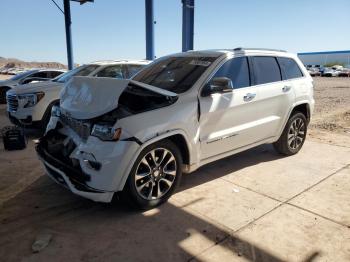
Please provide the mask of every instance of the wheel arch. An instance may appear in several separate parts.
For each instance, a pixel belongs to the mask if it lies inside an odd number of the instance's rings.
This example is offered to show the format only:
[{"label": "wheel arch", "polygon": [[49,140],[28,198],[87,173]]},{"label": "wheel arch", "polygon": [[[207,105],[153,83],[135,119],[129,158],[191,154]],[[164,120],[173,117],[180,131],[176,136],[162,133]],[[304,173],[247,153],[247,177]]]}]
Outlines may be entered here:
[{"label": "wheel arch", "polygon": [[288,118],[289,119],[293,113],[297,111],[302,113],[304,114],[306,118],[308,123],[310,122],[311,117],[310,108],[310,104],[306,102],[302,103],[301,103],[294,106]]},{"label": "wheel arch", "polygon": [[50,103],[47,107],[42,118],[42,120],[46,118],[44,117],[49,117],[47,116],[51,115],[51,108],[55,105],[59,105],[60,100],[58,99],[56,99],[51,102]]},{"label": "wheel arch", "polygon": [[285,120],[284,118],[284,122],[279,131],[277,136],[274,138],[277,139],[281,136],[284,129],[288,121],[294,112],[299,111],[303,113],[306,117],[308,123],[310,122],[311,118],[311,107],[309,101],[304,101],[304,100],[294,104],[293,105],[291,108]]},{"label": "wheel arch", "polygon": [[173,130],[156,136],[144,142],[139,148],[130,162],[127,169],[126,169],[120,184],[116,191],[122,191],[124,187],[133,166],[134,166],[135,162],[142,151],[148,146],[157,142],[167,139],[173,142],[179,149],[183,158],[183,171],[186,171],[191,162],[191,145],[188,138],[187,134],[183,130],[177,129],[178,130]]}]

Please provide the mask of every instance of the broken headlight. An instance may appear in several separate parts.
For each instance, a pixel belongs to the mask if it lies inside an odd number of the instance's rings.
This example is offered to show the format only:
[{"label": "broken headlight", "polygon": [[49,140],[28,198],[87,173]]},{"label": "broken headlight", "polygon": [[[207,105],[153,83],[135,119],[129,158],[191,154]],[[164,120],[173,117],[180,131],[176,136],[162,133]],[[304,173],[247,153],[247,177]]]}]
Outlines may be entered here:
[{"label": "broken headlight", "polygon": [[93,136],[97,137],[102,140],[105,141],[118,141],[120,137],[122,132],[121,128],[119,128],[115,129],[114,127],[107,125],[99,124],[95,124],[93,127],[91,134]]}]

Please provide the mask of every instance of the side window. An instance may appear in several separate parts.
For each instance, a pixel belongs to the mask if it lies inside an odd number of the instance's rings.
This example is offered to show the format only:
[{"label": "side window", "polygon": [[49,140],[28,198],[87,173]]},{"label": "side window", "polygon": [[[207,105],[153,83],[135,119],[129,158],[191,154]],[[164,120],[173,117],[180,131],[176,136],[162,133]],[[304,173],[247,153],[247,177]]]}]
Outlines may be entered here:
[{"label": "side window", "polygon": [[38,78],[48,78],[48,76],[47,72],[38,72],[36,73],[31,75],[30,77],[35,78],[33,77]]},{"label": "side window", "polygon": [[290,79],[303,77],[302,71],[300,69],[298,65],[294,60],[290,58],[278,57],[277,59],[281,68],[282,74],[282,79],[285,80]]},{"label": "side window", "polygon": [[259,56],[257,57],[253,57],[253,70],[255,79],[255,83],[256,85],[274,82],[281,81],[281,74],[279,66],[275,57]]},{"label": "side window", "polygon": [[127,66],[128,68],[128,78],[130,78],[136,74],[138,72],[145,66],[141,65],[133,65],[131,64]]},{"label": "side window", "polygon": [[110,66],[105,68],[98,72],[95,76],[98,77],[107,77],[120,79],[124,79],[124,78],[122,70],[122,66],[120,65],[116,65],[114,66]]},{"label": "side window", "polygon": [[51,71],[50,74],[50,78],[54,78],[62,74],[62,72],[58,71]]},{"label": "side window", "polygon": [[233,86],[234,89],[246,87],[250,86],[250,82],[249,69],[247,57],[238,57],[230,60],[224,63],[216,73],[213,77],[227,77],[231,79]]},{"label": "side window", "polygon": [[74,76],[87,76],[97,69],[100,66],[98,65],[88,65],[84,67],[74,74]]}]

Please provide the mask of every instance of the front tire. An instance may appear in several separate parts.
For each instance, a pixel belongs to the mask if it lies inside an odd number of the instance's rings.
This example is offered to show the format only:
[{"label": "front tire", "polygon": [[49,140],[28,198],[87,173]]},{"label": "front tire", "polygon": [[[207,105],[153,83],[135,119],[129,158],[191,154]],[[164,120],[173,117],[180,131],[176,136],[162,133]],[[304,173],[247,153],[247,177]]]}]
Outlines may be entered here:
[{"label": "front tire", "polygon": [[299,152],[303,145],[305,141],[307,132],[307,125],[308,123],[304,114],[298,111],[294,113],[289,119],[285,127],[281,136],[277,142],[273,143],[274,149],[279,153],[288,156],[293,155]]},{"label": "front tire", "polygon": [[180,181],[182,173],[182,159],[181,154],[176,145],[169,140],[163,140],[146,147],[140,154],[136,160],[130,173],[123,192],[123,196],[136,207],[143,209],[153,208],[165,202],[173,193],[177,187]]}]

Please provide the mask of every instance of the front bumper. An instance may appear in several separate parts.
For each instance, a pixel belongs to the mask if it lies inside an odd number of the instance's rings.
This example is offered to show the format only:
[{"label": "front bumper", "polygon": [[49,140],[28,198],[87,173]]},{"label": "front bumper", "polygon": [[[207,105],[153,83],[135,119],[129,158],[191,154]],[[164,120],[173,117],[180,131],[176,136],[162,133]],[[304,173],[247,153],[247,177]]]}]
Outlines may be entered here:
[{"label": "front bumper", "polygon": [[73,193],[92,200],[98,202],[111,202],[114,192],[112,192],[95,189],[87,185],[87,182],[91,180],[91,177],[80,170],[73,167],[56,158],[51,154],[47,150],[45,141],[45,137],[37,144],[36,149],[39,157],[43,162],[48,175],[57,183],[72,191]]},{"label": "front bumper", "polygon": [[[116,142],[102,141],[96,137],[90,135],[86,140],[79,136],[75,131],[61,123],[57,117],[51,117],[50,121],[47,127],[46,133],[37,146],[37,151],[49,175],[56,181],[70,189],[72,192],[95,201],[108,202],[112,199],[114,193],[123,189],[135,157],[140,146],[137,142],[131,141],[122,141],[120,140]],[[52,150],[52,137],[61,136],[61,140],[69,143],[73,144],[72,148],[68,151],[62,147],[58,150]],[[55,178],[56,172],[62,179]],[[65,152],[63,158],[60,152]],[[46,147],[50,143],[50,150]]]}]

